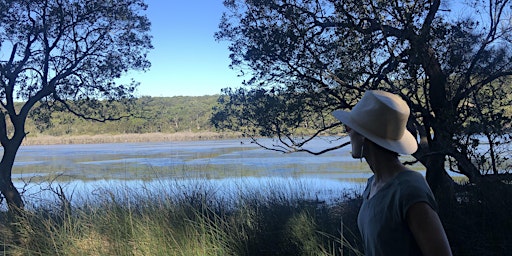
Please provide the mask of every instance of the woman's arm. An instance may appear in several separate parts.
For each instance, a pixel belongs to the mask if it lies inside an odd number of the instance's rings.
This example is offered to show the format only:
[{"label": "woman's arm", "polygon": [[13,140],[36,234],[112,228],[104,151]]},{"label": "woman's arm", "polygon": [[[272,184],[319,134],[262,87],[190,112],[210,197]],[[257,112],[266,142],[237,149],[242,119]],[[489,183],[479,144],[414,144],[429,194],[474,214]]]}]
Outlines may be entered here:
[{"label": "woman's arm", "polygon": [[451,256],[452,254],[447,237],[437,213],[425,202],[421,202],[411,205],[407,211],[407,222],[409,227],[412,232],[417,243],[425,256]]}]

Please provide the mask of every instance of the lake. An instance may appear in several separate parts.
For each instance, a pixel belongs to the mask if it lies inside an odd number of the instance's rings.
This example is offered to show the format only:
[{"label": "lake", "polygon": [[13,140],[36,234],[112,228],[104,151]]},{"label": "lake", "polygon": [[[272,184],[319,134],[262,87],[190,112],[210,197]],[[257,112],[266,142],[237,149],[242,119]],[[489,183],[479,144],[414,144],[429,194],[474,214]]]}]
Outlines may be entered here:
[{"label": "lake", "polygon": [[[238,191],[262,190],[269,191],[277,188],[290,191],[297,189],[308,191],[306,197],[325,199],[336,197],[348,189],[359,192],[363,189],[366,179],[372,175],[366,164],[351,158],[349,146],[317,156],[306,153],[296,153],[286,154],[263,149],[246,139],[232,140],[144,143],[92,144],[72,145],[22,146],[17,155],[12,177],[17,187],[23,191],[25,200],[38,200],[49,195],[39,192],[51,186],[61,185],[67,193],[93,194],[99,189],[109,188],[114,190],[143,187],[157,190],[162,188],[171,189],[187,186],[194,187],[198,184],[206,184],[221,194],[234,194]],[[318,150],[344,142],[347,138],[335,141],[331,138],[316,139],[308,148]],[[268,139],[263,142],[270,145],[274,142]],[[419,167],[414,167],[419,171],[424,171]]]}]

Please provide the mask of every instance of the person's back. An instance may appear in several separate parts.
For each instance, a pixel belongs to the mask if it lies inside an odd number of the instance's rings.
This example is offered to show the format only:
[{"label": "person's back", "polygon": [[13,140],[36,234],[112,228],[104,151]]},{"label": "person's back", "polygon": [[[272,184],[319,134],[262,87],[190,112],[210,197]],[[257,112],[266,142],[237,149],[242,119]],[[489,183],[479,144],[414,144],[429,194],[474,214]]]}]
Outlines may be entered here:
[{"label": "person's back", "polygon": [[[373,197],[369,198],[371,186],[367,186],[363,194],[363,202],[358,217],[358,224],[365,246],[365,252],[367,256],[378,255],[391,255],[395,256],[408,255],[422,255],[420,250],[410,230],[407,225],[406,216],[408,208],[415,203],[420,202],[425,202],[430,205],[433,209],[436,209],[436,203],[431,191],[426,182],[421,174],[413,171],[402,171],[377,192]],[[373,177],[369,179],[368,184],[373,183]]]}]

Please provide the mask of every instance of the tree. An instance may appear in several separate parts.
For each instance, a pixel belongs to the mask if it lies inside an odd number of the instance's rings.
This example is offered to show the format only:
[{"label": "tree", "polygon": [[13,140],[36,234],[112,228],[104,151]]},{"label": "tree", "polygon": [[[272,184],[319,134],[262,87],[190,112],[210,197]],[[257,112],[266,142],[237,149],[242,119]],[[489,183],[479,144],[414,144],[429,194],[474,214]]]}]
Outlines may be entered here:
[{"label": "tree", "polygon": [[[475,161],[487,158],[469,146],[480,146],[481,135],[492,134],[489,141],[491,145],[507,142],[507,135],[510,131],[510,116],[502,107],[510,104],[510,86],[512,71],[512,50],[511,2],[504,0],[443,1],[438,0],[426,1],[415,0],[401,1],[359,0],[336,1],[332,0],[224,0],[227,10],[221,20],[216,39],[230,41],[231,66],[251,75],[244,87],[237,89],[226,88],[219,99],[220,105],[212,120],[218,128],[242,129],[255,140],[260,135],[278,138],[281,143],[268,148],[284,152],[302,151],[313,137],[335,131],[340,131],[340,124],[330,116],[334,109],[351,109],[366,90],[380,89],[399,94],[408,102],[411,112],[408,129],[419,137],[419,149],[413,156],[427,168],[427,180],[436,193],[451,187],[453,181],[446,171],[447,167],[468,177],[471,182],[481,181],[481,174]],[[304,138],[295,134],[302,127],[317,130],[312,136]],[[344,145],[333,144],[332,150]],[[493,104],[484,104],[492,99]]]},{"label": "tree", "polygon": [[[31,110],[36,110],[42,113],[50,113],[54,110],[66,110],[82,118],[101,121],[118,119],[132,96],[137,83],[133,80],[128,84],[114,82],[130,69],[147,70],[150,64],[146,58],[147,51],[152,48],[151,39],[149,35],[150,23],[142,13],[148,6],[141,0],[8,0],[0,3],[0,142],[4,150],[0,165],[0,190],[11,210],[23,207],[23,202],[19,192],[13,185],[11,178],[12,169],[16,154],[26,134],[25,123]],[[17,100],[25,102],[18,108],[14,107]],[[37,102],[38,109],[34,108]]]}]

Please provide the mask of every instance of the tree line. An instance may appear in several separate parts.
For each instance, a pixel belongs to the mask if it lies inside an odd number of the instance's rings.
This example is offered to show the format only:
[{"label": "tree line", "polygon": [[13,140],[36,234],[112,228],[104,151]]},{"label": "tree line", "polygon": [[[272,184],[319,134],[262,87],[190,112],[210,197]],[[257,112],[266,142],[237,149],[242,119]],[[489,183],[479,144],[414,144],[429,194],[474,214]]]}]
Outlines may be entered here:
[{"label": "tree line", "polygon": [[30,113],[30,117],[27,121],[26,128],[29,136],[37,136],[44,135],[57,136],[90,135],[102,134],[157,133],[193,132],[210,131],[216,131],[211,122],[212,113],[213,109],[217,104],[218,95],[211,95],[207,96],[190,96],[156,97],[144,96],[132,100],[130,108],[124,108],[117,115],[124,117],[117,120],[105,121],[100,121],[81,118],[67,111],[55,111],[48,113],[41,110],[42,106],[40,106]]}]

